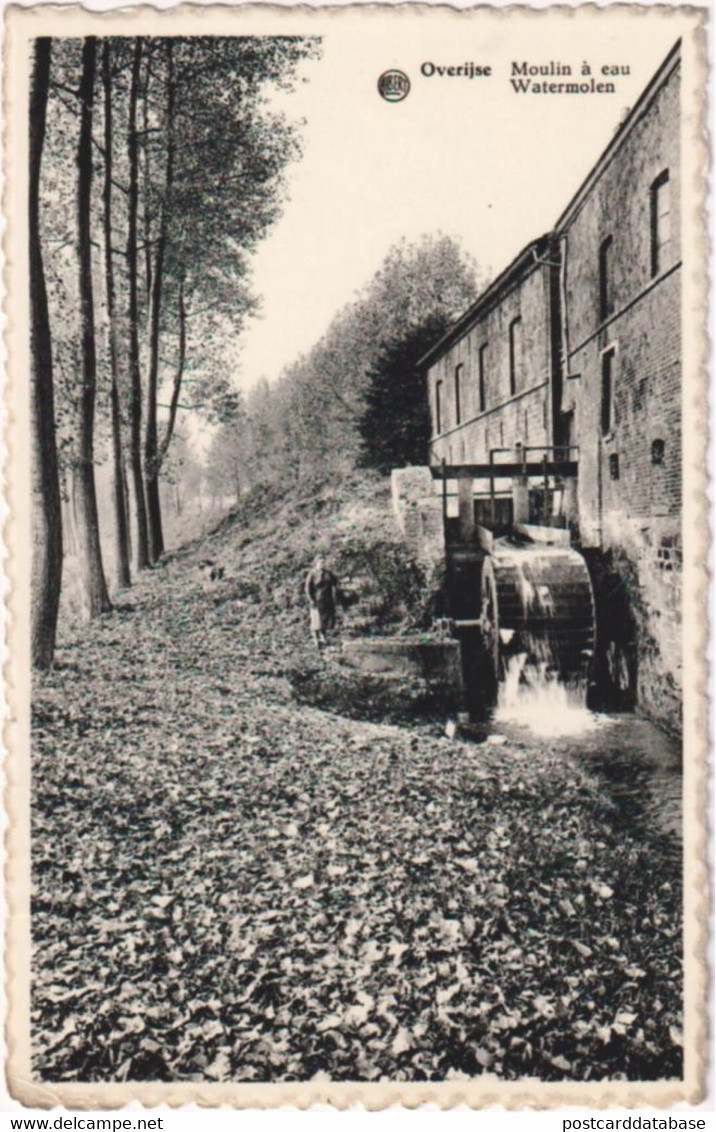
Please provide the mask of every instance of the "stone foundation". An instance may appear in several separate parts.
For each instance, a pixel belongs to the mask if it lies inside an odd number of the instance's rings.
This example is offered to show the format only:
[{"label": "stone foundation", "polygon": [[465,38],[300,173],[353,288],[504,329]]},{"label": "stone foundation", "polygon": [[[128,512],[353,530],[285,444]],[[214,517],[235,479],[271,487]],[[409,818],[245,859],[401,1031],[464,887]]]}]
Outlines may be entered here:
[{"label": "stone foundation", "polygon": [[391,475],[392,503],[394,515],[399,528],[411,552],[419,562],[436,567],[445,561],[445,541],[441,497],[436,493],[432,474],[429,468],[420,466],[393,470]]},{"label": "stone foundation", "polygon": [[615,693],[617,706],[636,707],[672,732],[680,733],[682,728],[681,705],[682,701],[681,538],[679,520],[665,517],[638,522],[611,514],[605,531],[612,546],[607,550],[586,552],[591,566],[597,604],[598,642],[598,682]]}]

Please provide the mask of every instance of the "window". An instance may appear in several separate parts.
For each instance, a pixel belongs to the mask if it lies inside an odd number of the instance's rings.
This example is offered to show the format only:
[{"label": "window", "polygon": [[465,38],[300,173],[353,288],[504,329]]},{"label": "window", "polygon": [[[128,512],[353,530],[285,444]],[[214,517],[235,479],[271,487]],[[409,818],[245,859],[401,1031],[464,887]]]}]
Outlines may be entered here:
[{"label": "window", "polygon": [[610,235],[602,242],[599,252],[599,308],[600,322],[612,315],[613,309],[612,278],[612,253],[613,239]]},{"label": "window", "polygon": [[613,422],[613,396],[615,353],[613,348],[602,354],[602,389],[601,412],[601,430],[603,437],[611,433]]},{"label": "window", "polygon": [[478,358],[479,404],[479,412],[485,411],[486,405],[487,356],[487,342],[480,346]]},{"label": "window", "polygon": [[511,322],[509,330],[509,353],[510,375],[510,395],[514,396],[517,391],[519,378],[522,366],[522,323],[519,317]]},{"label": "window", "polygon": [[609,468],[610,478],[613,480],[619,480],[620,476],[620,469],[619,456],[616,452],[609,455]]},{"label": "window", "polygon": [[660,466],[664,464],[665,452],[665,443],[663,439],[656,439],[652,442],[651,449],[651,461],[653,466]]},{"label": "window", "polygon": [[668,252],[671,236],[671,222],[670,218],[671,202],[669,171],[665,170],[652,184],[650,194],[651,228],[651,272],[653,277],[665,268],[668,256]]},{"label": "window", "polygon": [[442,430],[442,381],[437,381],[435,387],[435,418],[436,434],[440,434]]},{"label": "window", "polygon": [[455,369],[454,379],[455,401],[455,424],[460,425],[462,417],[461,408],[461,388],[463,364],[458,364]]}]

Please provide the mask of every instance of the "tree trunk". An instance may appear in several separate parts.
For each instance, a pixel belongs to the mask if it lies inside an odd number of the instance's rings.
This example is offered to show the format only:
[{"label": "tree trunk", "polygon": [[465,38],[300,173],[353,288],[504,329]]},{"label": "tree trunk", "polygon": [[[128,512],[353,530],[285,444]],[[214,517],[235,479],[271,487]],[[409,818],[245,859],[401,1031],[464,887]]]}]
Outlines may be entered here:
[{"label": "tree trunk", "polygon": [[157,467],[160,471],[169,448],[174,431],[186,359],[187,337],[186,314],[186,307],[184,299],[184,282],[183,277],[179,285],[178,304],[179,336],[179,351],[169,407],[169,414],[163,439],[157,455]]},{"label": "tree trunk", "polygon": [[80,130],[77,154],[78,181],[77,190],[77,218],[82,357],[82,389],[80,401],[79,426],[78,502],[80,522],[80,557],[86,605],[89,618],[111,609],[102,563],[94,468],[94,422],[96,391],[96,349],[91,254],[91,194],[93,167],[92,127],[96,62],[96,37],[86,37],[83,42],[82,67],[79,95],[81,106]]},{"label": "tree trunk", "polygon": [[136,567],[141,570],[149,566],[149,554],[146,504],[145,499],[141,450],[142,442],[142,395],[139,359],[139,319],[137,251],[138,191],[137,103],[142,50],[142,38],[137,36],[135,43],[129,97],[128,141],[129,190],[128,195],[128,228],[126,253],[129,301],[128,318],[130,387],[130,464],[135,506],[136,532]]},{"label": "tree trunk", "polygon": [[61,502],[55,429],[51,336],[47,296],[40,239],[39,206],[40,169],[45,132],[51,53],[51,38],[36,38],[34,49],[34,63],[29,120],[29,234],[31,397],[32,463],[32,544],[31,613],[31,658],[33,666],[39,669],[49,669],[53,659],[62,572],[62,531]]},{"label": "tree trunk", "polygon": [[131,523],[129,521],[131,509],[130,497],[125,456],[123,452],[121,470],[121,479],[124,503],[125,514],[128,520],[127,529],[127,545],[129,558],[131,563],[133,550],[132,545]]},{"label": "tree trunk", "polygon": [[[151,183],[150,174],[150,155],[149,146],[145,144],[143,150],[142,170],[144,195],[143,224],[144,257],[145,267],[145,285],[147,306],[149,306],[152,282],[152,255],[150,201],[151,197],[150,190]],[[142,103],[142,121],[143,133],[146,139],[149,133],[149,98],[145,97]],[[152,71],[152,57],[151,48],[146,53],[146,64],[144,80],[145,92],[149,89]]]},{"label": "tree trunk", "polygon": [[124,495],[123,476],[117,328],[113,255],[112,248],[112,182],[113,170],[112,151],[113,139],[111,73],[111,51],[110,40],[106,39],[103,46],[102,69],[104,100],[104,137],[105,159],[103,194],[104,210],[104,244],[111,383],[110,394],[113,468],[113,498],[115,537],[115,569],[117,585],[121,589],[129,587],[131,582],[128,540],[128,526]]},{"label": "tree trunk", "polygon": [[72,478],[66,474],[60,477],[61,514],[62,522],[63,556],[72,557],[77,555],[77,544],[71,495],[72,489]]},{"label": "tree trunk", "polygon": [[170,39],[167,43],[167,98],[166,127],[167,149],[164,193],[154,267],[152,275],[149,338],[149,356],[147,390],[147,415],[145,431],[144,464],[148,517],[150,556],[153,563],[159,559],[164,549],[159,485],[160,457],[158,445],[157,416],[157,407],[159,352],[165,257],[168,233],[169,201],[172,189],[174,156],[173,120],[174,114],[174,97],[173,46]]}]

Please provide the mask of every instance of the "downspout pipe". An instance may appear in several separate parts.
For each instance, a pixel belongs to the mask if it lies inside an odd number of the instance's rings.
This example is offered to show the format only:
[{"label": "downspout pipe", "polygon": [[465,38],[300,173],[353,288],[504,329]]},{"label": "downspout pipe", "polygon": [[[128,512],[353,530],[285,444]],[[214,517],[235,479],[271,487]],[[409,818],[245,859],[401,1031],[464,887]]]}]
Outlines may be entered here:
[{"label": "downspout pipe", "polygon": [[566,270],[566,239],[560,248],[560,238],[555,234],[550,237],[549,280],[549,324],[551,383],[551,443],[556,449],[567,442],[561,420],[565,374],[568,363],[565,351],[566,347],[565,341],[566,333],[564,325],[565,310],[563,301],[564,277]]}]

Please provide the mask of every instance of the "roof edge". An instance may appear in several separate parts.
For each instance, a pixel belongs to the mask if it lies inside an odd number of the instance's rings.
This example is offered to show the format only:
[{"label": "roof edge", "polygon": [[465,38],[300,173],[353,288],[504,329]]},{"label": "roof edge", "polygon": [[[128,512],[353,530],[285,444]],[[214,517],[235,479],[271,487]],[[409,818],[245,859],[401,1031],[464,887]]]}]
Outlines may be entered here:
[{"label": "roof edge", "polygon": [[538,266],[539,252],[547,248],[551,240],[565,228],[615,152],[622,144],[659,88],[666,80],[680,59],[682,39],[678,38],[639,96],[636,102],[616,131],[557,220],[552,230],[539,238],[530,242],[490,284],[419,361],[418,368],[422,370],[441,357],[460,336],[474,324],[496,294],[517,276],[530,255],[534,253],[534,267]]},{"label": "roof edge", "polygon": [[653,99],[658,89],[667,79],[680,60],[682,41],[680,37],[674,44],[667,55],[640,94],[636,102],[617,129],[605,148],[597,159],[561,214],[554,225],[554,230],[557,235],[566,227],[595,183],[599,178],[616,151],[626,139],[646,108]]},{"label": "roof edge", "polygon": [[539,255],[548,249],[552,233],[549,232],[527,244],[499,275],[494,279],[463,314],[459,316],[446,332],[418,361],[418,368],[422,369],[447,351],[457,338],[473,325],[488,306],[497,293],[512,282],[517,282],[517,278],[525,268],[536,268],[544,265],[539,262]]}]

